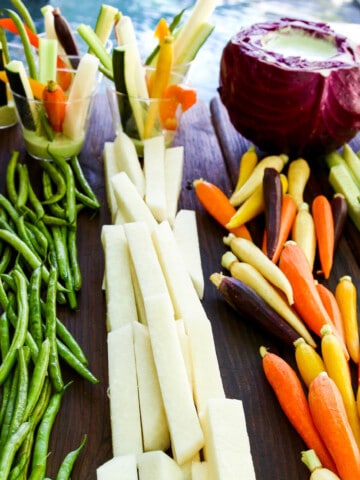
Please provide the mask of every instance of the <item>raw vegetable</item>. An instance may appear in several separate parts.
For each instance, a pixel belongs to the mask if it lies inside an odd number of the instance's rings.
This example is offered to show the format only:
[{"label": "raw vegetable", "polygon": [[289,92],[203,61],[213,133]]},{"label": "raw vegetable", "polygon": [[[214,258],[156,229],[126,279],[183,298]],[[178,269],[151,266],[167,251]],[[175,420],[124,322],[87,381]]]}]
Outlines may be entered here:
[{"label": "raw vegetable", "polygon": [[231,252],[227,252],[222,256],[221,265],[230,271],[231,276],[241,281],[254,290],[260,297],[264,299],[266,303],[291,325],[291,327],[311,345],[315,347],[316,345],[309,332],[302,321],[284,298],[260,272],[254,267],[248,263],[244,262],[239,262],[236,256]]},{"label": "raw vegetable", "polygon": [[309,480],[341,480],[336,474],[327,468],[323,467],[316,453],[313,449],[301,452],[301,460],[307,467],[311,473]]},{"label": "raw vegetable", "polygon": [[355,438],[358,445],[360,444],[360,423],[357,411],[355,396],[353,391],[351,375],[347,359],[345,357],[342,345],[337,336],[333,332],[330,326],[326,325],[321,329],[321,351],[323,360],[325,365],[326,371],[335,383],[338,388],[343,400],[348,419]]},{"label": "raw vegetable", "polygon": [[295,359],[298,370],[301,377],[308,388],[311,382],[320,372],[325,371],[325,368],[323,360],[321,356],[315,348],[307,343],[304,338],[301,337],[294,342],[295,352]]},{"label": "raw vegetable", "polygon": [[[338,334],[340,339],[342,340],[343,345],[345,345],[345,335],[343,322],[341,312],[338,304],[334,294],[327,286],[321,283],[316,282],[316,287],[318,291],[323,304],[328,313],[330,318],[332,322],[332,326]],[[346,357],[348,361],[349,355],[347,351]]]},{"label": "raw vegetable", "polygon": [[330,275],[333,263],[334,251],[334,221],[331,206],[329,201],[325,195],[316,195],[312,202],[312,214],[313,216],[317,241],[317,249],[318,249],[321,267],[321,272],[325,279],[328,279]]},{"label": "raw vegetable", "polygon": [[242,155],[240,160],[240,164],[238,172],[238,178],[235,187],[234,191],[237,191],[245,182],[249,177],[251,173],[255,167],[258,161],[258,156],[255,147],[251,144],[248,149]]},{"label": "raw vegetable", "polygon": [[263,298],[250,287],[243,282],[236,278],[218,273],[213,273],[210,277],[211,282],[215,285],[223,299],[238,313],[240,314],[242,319],[270,334],[286,345],[291,346],[296,339],[299,338],[299,334],[271,307],[267,304]]},{"label": "raw vegetable", "polygon": [[264,171],[262,188],[263,188],[265,223],[266,239],[264,243],[264,251],[271,260],[275,253],[279,238],[283,197],[282,187],[281,183],[280,174],[275,168],[267,167]]},{"label": "raw vegetable", "polygon": [[359,477],[360,473],[360,452],[348,420],[341,395],[334,381],[323,371],[314,379],[309,388],[308,399],[310,411],[315,425],[331,455],[335,463],[338,474],[342,480],[352,480]]},{"label": "raw vegetable", "polygon": [[43,101],[47,116],[50,124],[52,128],[55,132],[61,132],[63,123],[65,117],[66,109],[67,104],[66,103],[67,99],[61,87],[55,82],[55,81],[51,80],[47,82],[47,86],[44,90],[43,95]]},{"label": "raw vegetable", "polygon": [[343,194],[339,193],[335,193],[330,201],[333,216],[334,224],[334,253],[336,252],[340,239],[342,235],[347,217],[348,211],[346,200]]},{"label": "raw vegetable", "polygon": [[287,175],[288,181],[289,182],[288,189],[288,193],[293,196],[298,209],[304,201],[304,192],[310,176],[310,167],[307,161],[303,158],[297,158],[289,163]]},{"label": "raw vegetable", "polygon": [[168,101],[160,102],[159,109],[160,120],[164,129],[171,130],[176,130],[178,125],[178,121],[176,117],[178,108],[183,112],[187,111],[192,106],[196,103],[197,99],[196,90],[184,84],[170,84],[165,90],[162,97]]},{"label": "raw vegetable", "polygon": [[54,26],[57,37],[65,52],[70,57],[70,61],[75,69],[77,67],[80,55],[80,52],[76,41],[71,28],[67,20],[61,13],[60,9],[56,6],[52,11],[54,18]]},{"label": "raw vegetable", "polygon": [[323,465],[336,472],[334,463],[321,437],[318,432],[311,414],[308,402],[299,378],[293,368],[277,354],[270,352],[263,346],[259,348],[262,359],[262,364],[265,375],[274,392],[283,411],[286,416],[306,444],[308,448],[315,450]]},{"label": "raw vegetable", "polygon": [[299,246],[303,250],[306,257],[309,263],[311,270],[313,271],[316,252],[316,238],[314,221],[308,203],[304,202],[299,206],[294,222],[292,229],[291,237]]},{"label": "raw vegetable", "polygon": [[357,312],[357,290],[350,275],[344,275],[339,280],[335,288],[335,297],[339,306],[343,322],[345,337],[345,343],[351,358],[355,363],[359,363],[359,332]]},{"label": "raw vegetable", "polygon": [[[216,185],[201,178],[193,181],[193,184],[197,198],[201,204],[210,215],[221,225],[226,228],[229,220],[235,213],[235,209],[230,203],[228,198],[222,190]],[[251,236],[246,226],[242,224],[238,227],[233,229],[228,229],[236,236],[243,236],[251,241]]]}]

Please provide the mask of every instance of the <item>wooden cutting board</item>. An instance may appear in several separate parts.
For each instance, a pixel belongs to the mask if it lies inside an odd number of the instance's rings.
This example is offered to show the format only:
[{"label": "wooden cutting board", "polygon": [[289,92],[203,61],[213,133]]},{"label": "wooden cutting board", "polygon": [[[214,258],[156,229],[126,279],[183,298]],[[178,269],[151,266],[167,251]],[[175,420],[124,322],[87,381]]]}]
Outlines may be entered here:
[{"label": "wooden cutting board", "polygon": [[[299,458],[304,445],[283,414],[262,372],[259,347],[264,345],[293,363],[293,352],[254,327],[230,309],[219,296],[215,288],[208,279],[211,273],[221,270],[220,259],[225,249],[222,239],[226,232],[212,220],[198,203],[191,185],[195,178],[202,177],[217,184],[230,195],[236,179],[240,156],[248,144],[232,127],[218,97],[208,105],[201,101],[184,115],[175,143],[185,147],[185,169],[180,201],[180,208],[196,209],[205,281],[204,306],[212,325],[221,372],[227,397],[243,399],[257,480],[307,480],[310,476]],[[84,212],[80,215],[78,244],[84,281],[79,298],[79,308],[73,313],[64,308],[59,311],[60,317],[79,341],[88,357],[90,367],[101,382],[95,386],[77,377],[70,371],[65,374],[74,381],[64,396],[63,404],[56,421],[51,439],[51,454],[48,460],[48,476],[54,478],[60,462],[67,453],[78,446],[84,434],[88,435],[87,443],[75,466],[72,478],[82,480],[96,480],[96,468],[112,456],[107,387],[107,355],[105,317],[105,297],[102,289],[103,269],[103,254],[100,241],[101,225],[111,222],[106,202],[102,155],[104,142],[115,138],[105,97],[100,93],[93,112],[89,134],[80,158],[85,173],[102,204],[99,214],[92,219]],[[360,289],[359,253],[359,235],[349,221],[336,256],[335,266],[328,284],[331,288],[342,274],[350,274]],[[31,168],[33,178],[39,173],[36,161],[26,157],[19,127],[0,131],[0,192],[5,193],[5,171],[12,150],[18,149]],[[326,177],[326,169],[320,166],[313,170],[307,193],[308,198],[319,192],[331,193]]]}]

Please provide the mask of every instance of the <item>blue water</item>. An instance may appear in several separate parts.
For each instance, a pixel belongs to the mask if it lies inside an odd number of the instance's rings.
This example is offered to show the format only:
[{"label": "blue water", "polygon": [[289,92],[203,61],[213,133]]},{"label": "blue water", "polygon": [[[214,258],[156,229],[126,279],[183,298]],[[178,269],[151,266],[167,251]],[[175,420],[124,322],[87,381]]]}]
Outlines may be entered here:
[{"label": "blue water", "polygon": [[[219,64],[223,47],[230,37],[238,31],[242,26],[261,21],[276,19],[282,16],[295,16],[299,18],[314,19],[330,22],[347,22],[360,23],[360,7],[358,2],[354,1],[328,0],[313,0],[263,1],[259,0],[247,1],[224,0],[219,2],[211,20],[215,27],[214,31],[200,51],[192,68],[190,81],[197,88],[199,97],[207,101],[215,95],[218,83]],[[164,17],[169,21],[184,7],[191,7],[196,0],[183,1],[165,0],[107,0],[103,2],[99,0],[59,0],[48,2],[54,6],[58,6],[71,24],[75,30],[80,23],[84,23],[94,26],[97,13],[102,3],[106,3],[117,7],[123,14],[131,17],[137,33],[140,49],[144,57],[150,52],[155,43],[153,31],[160,17]],[[47,2],[38,0],[26,2],[40,30],[43,26],[39,7]],[[10,0],[1,0],[1,5],[5,5]]]}]

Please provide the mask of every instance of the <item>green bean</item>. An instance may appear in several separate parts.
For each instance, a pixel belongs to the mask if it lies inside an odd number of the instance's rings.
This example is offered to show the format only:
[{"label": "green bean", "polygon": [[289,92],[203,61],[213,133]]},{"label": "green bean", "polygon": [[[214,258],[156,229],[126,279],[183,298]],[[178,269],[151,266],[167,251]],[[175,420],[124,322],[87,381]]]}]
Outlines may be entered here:
[{"label": "green bean", "polygon": [[30,427],[30,422],[23,422],[17,430],[11,435],[2,449],[0,456],[0,480],[7,480],[11,469],[12,462],[14,458],[17,451],[26,437],[29,431]]},{"label": "green bean", "polygon": [[[3,312],[0,317],[0,347],[1,355],[2,359],[4,359],[8,350],[10,346],[10,339],[9,324],[6,312]],[[0,425],[2,425],[10,392],[11,382],[11,377],[9,376],[4,383],[3,386],[1,398],[0,415]]]},{"label": "green bean", "polygon": [[15,177],[16,177],[16,167],[18,163],[19,157],[19,151],[14,150],[11,155],[6,169],[6,173],[5,177],[6,183],[7,195],[12,204],[15,205],[17,200],[17,193]]},{"label": "green bean", "polygon": [[[51,196],[47,197],[43,204],[47,204],[56,203],[60,201],[64,197],[66,193],[66,183],[64,178],[62,174],[56,167],[53,163],[44,160],[40,160],[40,164],[46,174],[45,177],[43,174],[43,181],[45,178],[45,181],[49,190],[46,190],[51,192]],[[55,184],[57,189],[56,193],[52,194],[51,181]],[[50,182],[50,185],[47,184]]]},{"label": "green bean", "polygon": [[56,296],[58,272],[55,267],[51,267],[50,272],[50,277],[47,289],[46,300],[46,316],[45,335],[49,340],[50,347],[49,368],[49,376],[56,391],[62,391],[64,387],[60,365],[56,341]]},{"label": "green bean", "polygon": [[25,4],[22,0],[11,0],[11,2],[16,9],[17,9],[21,16],[24,22],[32,32],[37,33],[35,24],[32,18],[32,16]]},{"label": "green bean", "polygon": [[57,217],[53,215],[44,214],[43,219],[44,224],[51,226],[67,227],[68,226],[68,222],[65,218]]},{"label": "green bean", "polygon": [[[61,403],[66,387],[62,391],[53,393],[50,399],[47,407],[39,424],[37,431],[34,445],[31,469],[31,473],[28,480],[35,478],[44,478],[46,468],[49,445],[49,441],[52,429],[57,415],[60,409]],[[36,477],[38,473],[42,473],[42,477]]]},{"label": "green bean", "polygon": [[10,372],[16,360],[17,350],[25,343],[29,314],[29,307],[27,295],[28,294],[26,282],[24,276],[14,269],[13,273],[17,289],[17,321],[13,338],[10,346],[5,358],[0,366],[0,385],[4,382],[7,376]]},{"label": "green bean", "polygon": [[36,220],[38,220],[42,218],[45,212],[45,211],[31,184],[29,172],[27,164],[23,164],[23,174],[26,178],[26,180],[28,184],[28,196],[29,202],[32,206],[34,210],[36,216]]},{"label": "green bean", "polygon": [[78,457],[86,442],[87,438],[87,436],[85,435],[79,447],[76,449],[68,453],[61,464],[58,472],[56,478],[56,480],[69,480],[74,464]]},{"label": "green bean", "polygon": [[93,200],[94,205],[98,206],[94,208],[99,208],[100,204],[97,197],[89,183],[86,178],[80,164],[79,160],[77,156],[72,156],[70,159],[70,164],[73,170],[76,179],[79,185],[83,191],[89,198]]},{"label": "green bean", "polygon": [[32,375],[29,384],[26,406],[24,410],[24,420],[28,419],[28,418],[32,413],[38,401],[42,391],[45,380],[47,376],[50,354],[50,342],[47,337],[43,342],[40,348],[38,357],[36,359]]},{"label": "green bean", "polygon": [[58,156],[53,156],[54,161],[62,172],[65,178],[66,188],[66,217],[69,223],[72,225],[76,223],[77,216],[76,207],[75,182],[75,178],[72,169],[70,165],[65,158]]},{"label": "green bean", "polygon": [[26,167],[22,164],[18,163],[17,166],[18,178],[19,182],[18,193],[16,201],[15,206],[18,211],[21,211],[22,209],[26,204],[28,200],[29,190],[29,185],[27,173],[25,169]]},{"label": "green bean", "polygon": [[11,245],[7,244],[5,247],[0,260],[0,273],[1,273],[5,272],[11,261],[12,257],[12,249]]},{"label": "green bean", "polygon": [[22,347],[18,349],[18,363],[19,377],[16,400],[9,430],[10,435],[14,433],[19,427],[24,420],[24,413],[27,400],[29,379],[28,364],[29,355],[29,351],[24,349],[27,347]]},{"label": "green bean", "polygon": [[89,207],[90,209],[97,210],[100,208],[100,205],[98,201],[96,199],[96,201],[89,197],[85,194],[81,192],[77,189],[75,189],[76,200],[78,201],[85,206]]},{"label": "green bean", "polygon": [[[52,200],[57,197],[52,190],[52,185],[51,178],[47,171],[43,171],[42,176],[43,193],[45,198],[43,202],[48,202],[48,207],[53,215],[58,218],[66,219],[66,214],[65,210],[58,202]],[[66,188],[66,183],[64,187]],[[66,189],[65,191],[66,194]]]},{"label": "green bean", "polygon": [[15,407],[19,378],[19,369],[15,365],[13,375],[7,377],[11,382],[5,411],[3,421],[1,425],[0,440],[0,452],[7,441],[9,435],[10,427]]},{"label": "green bean", "polygon": [[80,291],[82,284],[82,275],[79,263],[77,244],[77,232],[76,227],[72,227],[68,229],[68,234],[67,241],[69,261],[70,265],[70,269],[73,281],[73,286],[75,291]]},{"label": "green bean", "polygon": [[64,361],[75,371],[82,377],[90,382],[90,383],[95,384],[99,383],[99,381],[86,365],[83,364],[72,352],[58,337],[56,340],[58,353],[62,360]]},{"label": "green bean", "polygon": [[29,289],[29,302],[30,306],[29,327],[30,332],[39,349],[43,340],[42,320],[41,309],[41,286],[42,282],[41,273],[41,267],[37,267],[39,268],[34,269],[32,273],[30,278]]},{"label": "green bean", "polygon": [[25,227],[31,242],[35,250],[37,251],[40,258],[46,259],[48,251],[48,240],[42,232],[37,226],[37,225],[30,222],[25,221]]}]

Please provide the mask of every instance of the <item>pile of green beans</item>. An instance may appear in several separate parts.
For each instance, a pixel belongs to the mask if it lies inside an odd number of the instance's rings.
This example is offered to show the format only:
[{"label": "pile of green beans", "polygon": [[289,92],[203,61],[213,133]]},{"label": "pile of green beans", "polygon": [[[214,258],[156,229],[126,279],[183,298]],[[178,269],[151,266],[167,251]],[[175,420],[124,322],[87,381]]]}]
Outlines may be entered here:
[{"label": "pile of green beans", "polygon": [[[81,278],[76,249],[76,231],[78,212],[85,207],[97,210],[100,205],[84,176],[77,158],[67,161],[55,157],[53,162],[41,162],[42,194],[37,194],[31,183],[27,164],[19,162],[19,154],[16,150],[11,156],[6,173],[7,196],[0,194],[0,428],[0,480],[45,480],[50,436],[64,393],[70,384],[64,384],[61,366],[65,363],[82,377],[94,384],[99,382],[89,369],[87,359],[80,345],[57,315],[58,303],[66,302],[71,309],[76,307],[76,292],[81,288]],[[86,435],[78,448],[66,455],[57,473],[56,480],[69,480],[74,463],[86,441]]]}]

